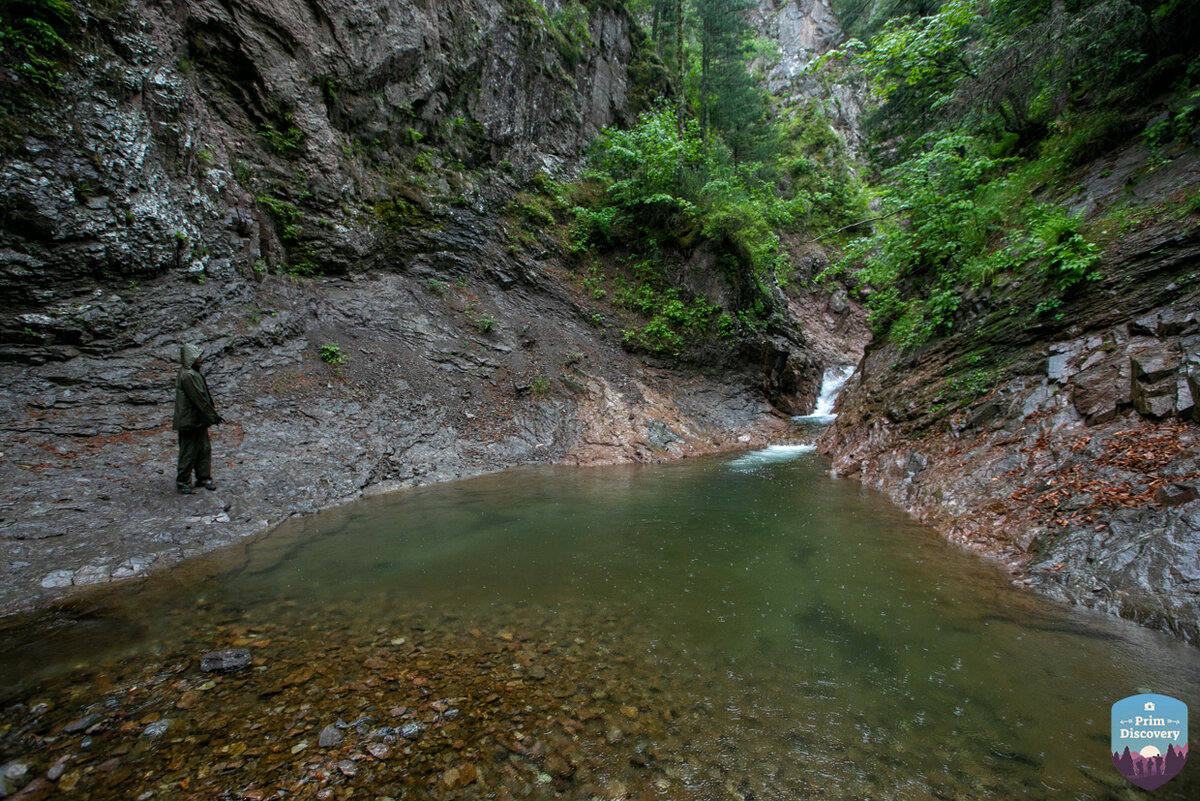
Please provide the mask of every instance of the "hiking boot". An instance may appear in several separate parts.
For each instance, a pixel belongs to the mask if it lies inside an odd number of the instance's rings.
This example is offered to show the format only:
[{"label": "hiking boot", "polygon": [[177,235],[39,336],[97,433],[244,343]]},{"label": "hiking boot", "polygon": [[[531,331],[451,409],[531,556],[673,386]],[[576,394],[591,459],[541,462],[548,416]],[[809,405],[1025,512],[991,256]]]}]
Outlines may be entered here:
[{"label": "hiking boot", "polygon": [[193,494],[193,488],[189,485],[177,485],[177,493],[184,495]]},{"label": "hiking boot", "polygon": [[202,481],[198,482],[198,486],[199,486],[211,491],[215,491],[217,488],[215,482],[211,479],[207,479]]}]

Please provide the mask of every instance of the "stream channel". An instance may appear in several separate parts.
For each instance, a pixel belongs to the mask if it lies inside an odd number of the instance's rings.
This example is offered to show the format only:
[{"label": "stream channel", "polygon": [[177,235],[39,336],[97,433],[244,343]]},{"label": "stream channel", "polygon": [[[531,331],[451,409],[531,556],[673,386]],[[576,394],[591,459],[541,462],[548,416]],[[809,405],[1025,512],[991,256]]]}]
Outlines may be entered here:
[{"label": "stream channel", "polygon": [[[36,797],[93,799],[440,798],[841,799],[1200,799],[1200,765],[1149,795],[1117,775],[1109,751],[1110,706],[1139,691],[1172,695],[1200,711],[1200,652],[1157,633],[1084,610],[1060,606],[1014,587],[1002,568],[956,549],[856,482],[828,477],[826,462],[806,446],[776,448],[657,466],[524,469],[372,498],[289,523],[255,541],[185,565],[164,576],[85,597],[0,630],[0,765],[10,774],[9,793],[35,780]],[[234,673],[203,672],[200,657],[216,649],[246,649],[253,663]]]}]

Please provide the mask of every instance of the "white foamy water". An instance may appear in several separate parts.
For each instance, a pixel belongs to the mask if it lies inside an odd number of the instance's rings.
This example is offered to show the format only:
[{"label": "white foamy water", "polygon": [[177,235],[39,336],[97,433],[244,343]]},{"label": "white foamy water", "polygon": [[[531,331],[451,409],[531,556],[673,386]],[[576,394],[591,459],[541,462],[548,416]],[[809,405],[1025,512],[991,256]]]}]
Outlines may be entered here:
[{"label": "white foamy water", "polygon": [[804,422],[827,423],[837,418],[833,410],[839,395],[843,387],[855,370],[855,365],[836,365],[826,369],[823,375],[821,390],[813,412],[808,415],[797,416],[792,419],[796,422]]},{"label": "white foamy water", "polygon": [[815,446],[810,444],[796,444],[792,445],[772,445],[762,450],[746,454],[731,462],[729,466],[734,469],[743,470],[748,470],[766,465],[789,461],[815,450]]}]

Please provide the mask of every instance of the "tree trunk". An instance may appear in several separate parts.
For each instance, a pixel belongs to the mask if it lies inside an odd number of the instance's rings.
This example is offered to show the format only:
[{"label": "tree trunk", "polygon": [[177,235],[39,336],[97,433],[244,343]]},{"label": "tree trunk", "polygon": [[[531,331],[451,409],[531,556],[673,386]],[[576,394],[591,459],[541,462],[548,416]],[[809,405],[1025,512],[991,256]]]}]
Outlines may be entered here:
[{"label": "tree trunk", "polygon": [[677,74],[678,79],[677,88],[677,124],[681,133],[683,129],[686,99],[684,89],[684,63],[683,40],[683,0],[676,0],[676,40]]},{"label": "tree trunk", "polygon": [[713,38],[709,23],[704,21],[701,28],[701,66],[699,94],[701,134],[707,140],[711,119],[712,93],[710,84],[712,60]]}]

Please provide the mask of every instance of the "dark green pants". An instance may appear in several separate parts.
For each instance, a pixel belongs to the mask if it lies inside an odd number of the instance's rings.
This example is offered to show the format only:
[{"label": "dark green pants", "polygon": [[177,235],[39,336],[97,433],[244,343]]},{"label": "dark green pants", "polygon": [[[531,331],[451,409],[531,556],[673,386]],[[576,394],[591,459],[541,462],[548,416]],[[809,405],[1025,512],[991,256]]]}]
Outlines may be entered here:
[{"label": "dark green pants", "polygon": [[211,444],[207,427],[179,430],[179,456],[176,481],[178,486],[188,486],[191,482],[191,473],[195,472],[197,483],[211,479]]}]

